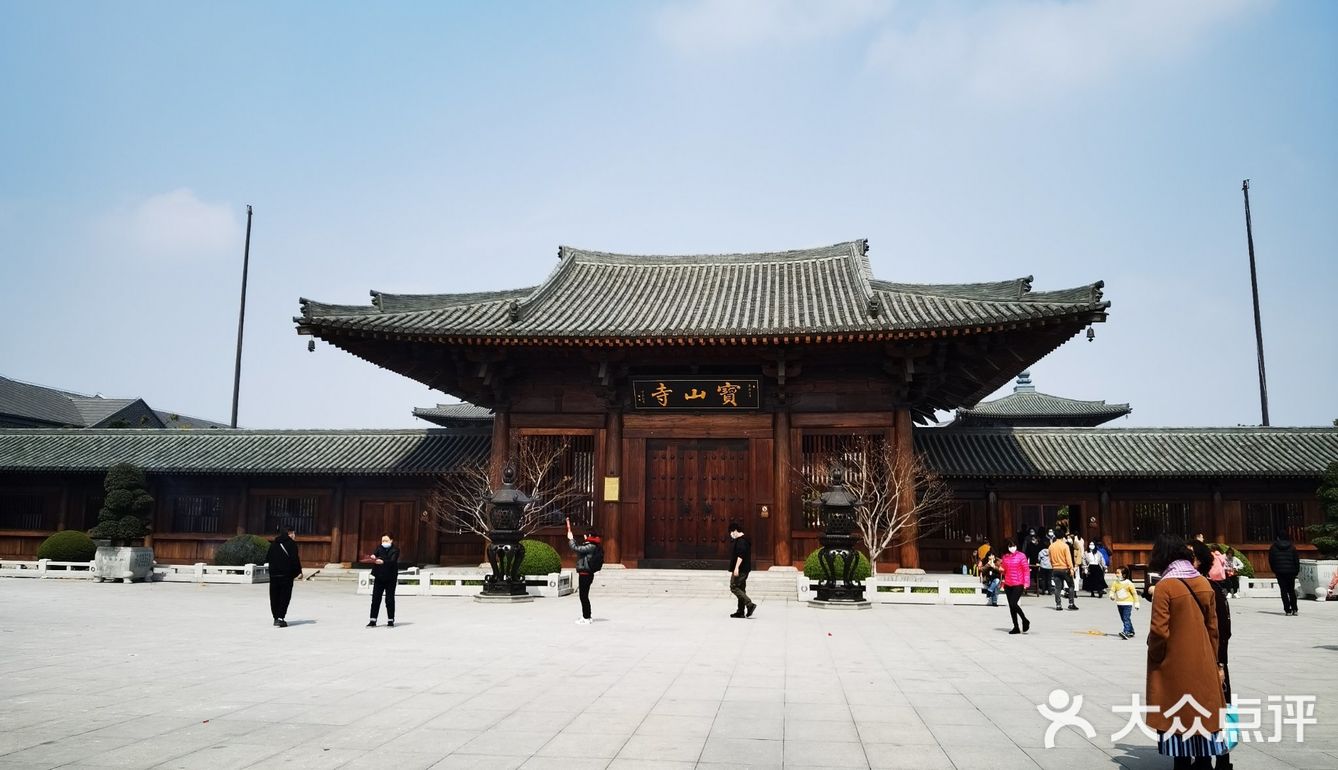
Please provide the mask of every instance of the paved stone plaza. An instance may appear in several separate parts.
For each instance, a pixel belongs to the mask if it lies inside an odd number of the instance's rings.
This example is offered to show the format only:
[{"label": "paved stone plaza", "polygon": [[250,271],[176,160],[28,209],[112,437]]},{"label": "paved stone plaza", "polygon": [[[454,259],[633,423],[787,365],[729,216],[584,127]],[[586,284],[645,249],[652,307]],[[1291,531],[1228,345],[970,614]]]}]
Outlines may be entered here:
[{"label": "paved stone plaza", "polygon": [[[1028,636],[1009,636],[1005,607],[882,606],[863,612],[818,611],[796,602],[767,601],[752,620],[731,620],[732,603],[722,583],[721,599],[595,599],[596,624],[578,627],[576,596],[512,606],[481,605],[464,598],[405,597],[400,600],[398,628],[365,629],[367,602],[347,583],[303,583],[296,587],[287,630],[270,626],[266,586],[169,584],[131,585],[8,579],[0,584],[0,768],[478,767],[483,768],[645,768],[732,767],[1013,768],[1170,767],[1137,729],[1114,745],[1109,738],[1128,721],[1110,710],[1143,689],[1147,603],[1135,619],[1141,638],[1122,642],[1114,608],[1108,600],[1080,600],[1081,611],[1057,613],[1035,597],[1024,600],[1035,625]],[[1338,606],[1303,602],[1299,618],[1284,617],[1271,599],[1234,601],[1233,678],[1242,696],[1316,695],[1318,724],[1306,726],[1303,744],[1289,726],[1281,743],[1243,745],[1233,755],[1239,768],[1337,768]],[[1056,748],[1042,748],[1048,723],[1035,709],[1057,686],[1085,697],[1080,714],[1098,733],[1090,741],[1072,727],[1059,731]]]}]

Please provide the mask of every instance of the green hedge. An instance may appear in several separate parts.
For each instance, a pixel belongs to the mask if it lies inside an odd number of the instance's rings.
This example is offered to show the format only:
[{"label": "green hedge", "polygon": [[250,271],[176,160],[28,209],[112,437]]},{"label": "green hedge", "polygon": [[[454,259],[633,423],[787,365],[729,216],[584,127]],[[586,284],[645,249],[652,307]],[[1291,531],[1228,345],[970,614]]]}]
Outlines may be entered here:
[{"label": "green hedge", "polygon": [[266,563],[270,543],[259,535],[246,534],[233,537],[218,547],[214,555],[214,564],[221,566],[243,566],[247,564],[261,565]]},{"label": "green hedge", "polygon": [[[819,549],[815,549],[806,557],[804,567],[804,575],[811,579],[823,579],[823,570],[818,558]],[[863,581],[869,578],[871,574],[871,567],[866,554],[856,551],[857,561],[854,578],[859,581]],[[838,578],[844,569],[844,559],[838,557],[835,562]]]},{"label": "green hedge", "polygon": [[37,550],[37,558],[65,562],[87,562],[93,560],[97,547],[93,540],[84,532],[76,530],[66,530],[54,534],[43,541]]},{"label": "green hedge", "polygon": [[545,575],[561,571],[561,560],[556,550],[545,542],[530,539],[526,539],[521,541],[525,548],[525,555],[522,561],[521,568],[522,575]]}]

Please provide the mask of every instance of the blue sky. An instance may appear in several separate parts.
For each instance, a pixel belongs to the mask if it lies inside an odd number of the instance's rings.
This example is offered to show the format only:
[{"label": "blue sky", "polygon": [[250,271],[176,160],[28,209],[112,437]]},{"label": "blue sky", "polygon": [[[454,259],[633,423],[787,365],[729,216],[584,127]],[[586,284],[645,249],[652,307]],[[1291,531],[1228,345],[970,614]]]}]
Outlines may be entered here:
[{"label": "blue sky", "polygon": [[410,408],[451,399],[322,344],[310,355],[291,325],[299,295],[342,303],[368,302],[368,290],[443,292],[507,288],[542,281],[560,244],[631,253],[701,253],[798,248],[869,237],[875,274],[896,281],[963,282],[1034,275],[1038,291],[1105,279],[1112,315],[1091,343],[1076,338],[1032,368],[1038,389],[1062,396],[1133,402],[1134,413],[1116,425],[1229,425],[1258,423],[1259,411],[1240,181],[1250,177],[1273,424],[1329,424],[1338,414],[1333,304],[1338,275],[1338,4],[1319,2],[769,2],[698,0],[680,3],[0,3],[0,279],[8,311],[0,333],[0,375],[69,389],[146,398],[157,407],[226,421],[230,403],[245,204],[256,207],[240,423],[253,427],[414,426]]}]

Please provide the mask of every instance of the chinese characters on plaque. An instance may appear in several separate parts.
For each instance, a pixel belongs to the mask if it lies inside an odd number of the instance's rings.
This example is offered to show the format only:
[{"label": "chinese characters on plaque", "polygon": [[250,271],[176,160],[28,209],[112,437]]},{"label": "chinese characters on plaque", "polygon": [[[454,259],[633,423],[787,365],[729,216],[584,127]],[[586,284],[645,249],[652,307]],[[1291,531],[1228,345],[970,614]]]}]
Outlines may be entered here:
[{"label": "chinese characters on plaque", "polygon": [[747,410],[760,408],[759,380],[755,379],[725,378],[708,379],[633,379],[634,408],[648,410]]}]

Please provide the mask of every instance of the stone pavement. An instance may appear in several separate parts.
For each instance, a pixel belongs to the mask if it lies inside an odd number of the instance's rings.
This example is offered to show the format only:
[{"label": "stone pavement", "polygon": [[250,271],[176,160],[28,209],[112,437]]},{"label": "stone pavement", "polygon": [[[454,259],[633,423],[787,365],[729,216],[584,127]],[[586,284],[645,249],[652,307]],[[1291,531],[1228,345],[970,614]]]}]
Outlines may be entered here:
[{"label": "stone pavement", "polygon": [[[1143,689],[1145,644],[1119,639],[1117,615],[1109,600],[1080,599],[1080,612],[1055,612],[1035,598],[1024,600],[1035,625],[1026,636],[1009,636],[1006,607],[880,606],[865,612],[826,612],[788,601],[766,601],[752,620],[735,620],[723,583],[720,599],[594,599],[597,623],[578,627],[576,596],[506,607],[453,598],[403,597],[396,628],[365,629],[367,601],[346,584],[299,584],[285,630],[270,627],[265,585],[117,584],[7,579],[0,582],[0,768],[271,768],[294,767],[664,768],[717,767],[1027,768],[1170,767],[1138,729],[1112,744],[1127,719],[1110,711]],[[1232,653],[1234,680],[1243,696],[1317,695],[1317,725],[1307,725],[1303,744],[1289,727],[1280,743],[1242,745],[1233,755],[1239,768],[1338,768],[1338,634],[1338,606],[1303,602],[1299,617],[1283,617],[1275,600],[1237,600]],[[1059,731],[1056,748],[1043,749],[1047,721],[1036,710],[1056,687],[1085,697],[1080,713],[1098,732],[1090,741],[1073,727]],[[1141,633],[1150,614],[1146,605],[1134,620]]]}]

